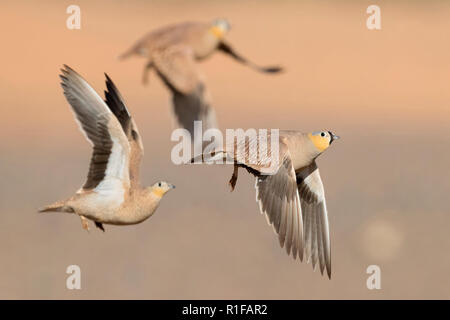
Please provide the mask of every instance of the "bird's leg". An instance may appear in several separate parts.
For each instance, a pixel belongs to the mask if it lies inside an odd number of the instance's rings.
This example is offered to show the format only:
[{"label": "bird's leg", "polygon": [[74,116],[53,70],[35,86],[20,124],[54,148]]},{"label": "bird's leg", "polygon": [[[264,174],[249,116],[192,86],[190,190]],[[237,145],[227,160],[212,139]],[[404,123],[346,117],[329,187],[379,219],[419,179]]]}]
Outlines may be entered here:
[{"label": "bird's leg", "polygon": [[152,68],[153,64],[151,61],[149,62],[148,62],[144,68],[142,80],[142,81],[145,86],[148,82],[148,74],[150,69]]},{"label": "bird's leg", "polygon": [[83,229],[84,229],[89,232],[89,228],[88,219],[81,215],[80,216],[81,222]]},{"label": "bird's leg", "polygon": [[95,221],[95,226],[100,229],[104,232],[105,232],[105,230],[102,223]]},{"label": "bird's leg", "polygon": [[231,192],[234,191],[235,186],[237,182],[238,174],[238,167],[235,163],[233,173],[231,179],[229,180],[229,184],[231,188]]}]

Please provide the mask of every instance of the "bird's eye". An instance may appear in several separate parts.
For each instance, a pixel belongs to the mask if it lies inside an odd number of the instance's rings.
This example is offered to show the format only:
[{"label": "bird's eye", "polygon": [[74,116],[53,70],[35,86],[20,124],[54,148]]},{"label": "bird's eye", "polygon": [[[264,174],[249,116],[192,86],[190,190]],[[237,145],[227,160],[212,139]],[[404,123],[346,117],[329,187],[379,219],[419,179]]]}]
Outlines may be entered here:
[{"label": "bird's eye", "polygon": [[159,182],[158,185],[160,188],[162,186],[161,182]]},{"label": "bird's eye", "polygon": [[323,131],[321,134],[322,137],[325,137],[325,133]]}]

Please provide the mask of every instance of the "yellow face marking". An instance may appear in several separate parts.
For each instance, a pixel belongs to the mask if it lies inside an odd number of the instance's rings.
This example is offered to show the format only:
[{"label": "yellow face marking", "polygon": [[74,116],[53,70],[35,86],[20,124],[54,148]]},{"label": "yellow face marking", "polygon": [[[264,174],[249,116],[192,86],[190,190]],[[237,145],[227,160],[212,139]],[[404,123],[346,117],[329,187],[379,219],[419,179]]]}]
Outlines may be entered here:
[{"label": "yellow face marking", "polygon": [[157,196],[160,197],[161,197],[165,194],[165,190],[161,189],[163,188],[158,187],[154,187],[152,190],[152,193]]},{"label": "yellow face marking", "polygon": [[313,135],[310,133],[309,132],[308,136],[315,146],[319,151],[320,152],[322,152],[327,149],[329,145],[329,141],[327,137],[322,137],[319,135]]},{"label": "yellow face marking", "polygon": [[219,39],[223,38],[224,34],[224,30],[221,28],[217,26],[214,26],[210,28],[210,32],[216,37]]}]

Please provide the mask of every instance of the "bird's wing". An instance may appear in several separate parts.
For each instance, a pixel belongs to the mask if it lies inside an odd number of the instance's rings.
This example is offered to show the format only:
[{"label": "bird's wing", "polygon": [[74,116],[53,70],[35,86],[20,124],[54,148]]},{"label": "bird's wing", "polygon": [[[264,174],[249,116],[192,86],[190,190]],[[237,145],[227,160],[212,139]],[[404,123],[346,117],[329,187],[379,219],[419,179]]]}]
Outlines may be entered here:
[{"label": "bird's wing", "polygon": [[297,185],[299,193],[304,224],[305,246],[305,255],[308,262],[312,260],[313,269],[318,261],[319,262],[321,273],[326,269],[329,278],[331,278],[331,264],[330,241],[328,220],[324,189],[317,165],[314,161],[312,164],[296,172]]},{"label": "bird's wing", "polygon": [[272,175],[261,175],[256,178],[256,199],[259,204],[261,213],[265,214],[269,224],[273,226],[275,232],[278,234],[281,247],[285,246],[288,254],[292,253],[294,260],[298,254],[300,260],[303,260],[303,222],[301,210],[301,205],[298,192],[295,172],[289,152],[287,152],[276,174]]},{"label": "bird's wing", "polygon": [[217,49],[220,51],[229,55],[237,61],[243,64],[248,66],[253,69],[260,72],[269,73],[277,73],[283,71],[282,67],[277,66],[273,66],[265,67],[259,66],[240,55],[231,47],[231,45],[223,41],[222,40]]},{"label": "bird's wing", "polygon": [[154,54],[152,60],[155,68],[162,79],[171,91],[173,95],[174,112],[180,125],[185,128],[190,132],[192,137],[194,132],[194,121],[202,121],[203,132],[208,129],[217,127],[215,113],[209,102],[209,94],[199,72],[197,71],[192,51],[188,47],[180,46],[174,46]]},{"label": "bird's wing", "polygon": [[144,150],[141,137],[136,124],[130,114],[119,91],[107,74],[105,74],[106,80],[105,100],[106,104],[118,120],[129,142],[130,148],[129,173],[131,185],[135,186],[139,185],[139,175],[140,165]]},{"label": "bird's wing", "polygon": [[93,146],[93,153],[91,159],[87,180],[83,186],[81,191],[94,190],[100,193],[109,194],[122,193],[129,188],[129,163],[130,147],[127,139],[119,122],[102,99],[86,81],[78,74],[68,66],[65,65],[60,76],[65,96],[72,108],[82,131]]}]

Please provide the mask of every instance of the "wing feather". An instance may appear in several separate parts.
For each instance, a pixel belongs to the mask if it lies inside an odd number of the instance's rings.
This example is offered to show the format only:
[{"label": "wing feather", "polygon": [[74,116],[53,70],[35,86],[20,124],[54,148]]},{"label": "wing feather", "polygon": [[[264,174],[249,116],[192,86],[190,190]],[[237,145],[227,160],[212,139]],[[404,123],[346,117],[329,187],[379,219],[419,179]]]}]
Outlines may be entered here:
[{"label": "wing feather", "polygon": [[129,145],[121,126],[116,118],[101,98],[87,82],[78,74],[68,66],[65,65],[60,76],[65,96],[71,106],[82,132],[85,133],[87,139],[93,146],[93,150],[87,179],[81,190],[83,191],[95,189],[101,192],[109,193],[113,191],[123,192],[124,185],[129,187],[128,161],[129,159]]},{"label": "wing feather", "polygon": [[261,212],[265,214],[270,225],[271,224],[278,235],[281,247],[285,247],[287,253],[292,254],[295,259],[299,249],[303,242],[303,224],[299,202],[295,174],[290,157],[289,153],[287,153],[281,165],[276,173],[272,175],[261,175],[257,176],[255,185],[256,191],[256,198],[259,204]]},{"label": "wing feather", "polygon": [[217,128],[216,116],[214,110],[210,104],[209,94],[200,74],[197,70],[192,50],[187,47],[181,46],[172,46],[163,51],[154,54],[152,61],[159,75],[163,81],[171,91],[175,115],[179,124],[190,132],[192,138],[194,133],[194,121],[202,121],[202,126],[203,132],[210,128]]},{"label": "wing feather", "polygon": [[321,273],[326,269],[328,277],[331,278],[331,263],[330,240],[328,222],[328,218],[324,190],[319,171],[315,162],[309,166],[301,169],[296,172],[297,183],[302,207],[302,213],[305,224],[305,235],[306,249],[305,253],[307,261],[312,261],[313,269],[319,261]]},{"label": "wing feather", "polygon": [[144,151],[141,137],[136,124],[132,118],[118,89],[108,75],[105,73],[107,90],[105,90],[105,103],[118,120],[128,140],[130,147],[130,153],[129,170],[130,182],[132,186],[139,186],[140,166]]}]

